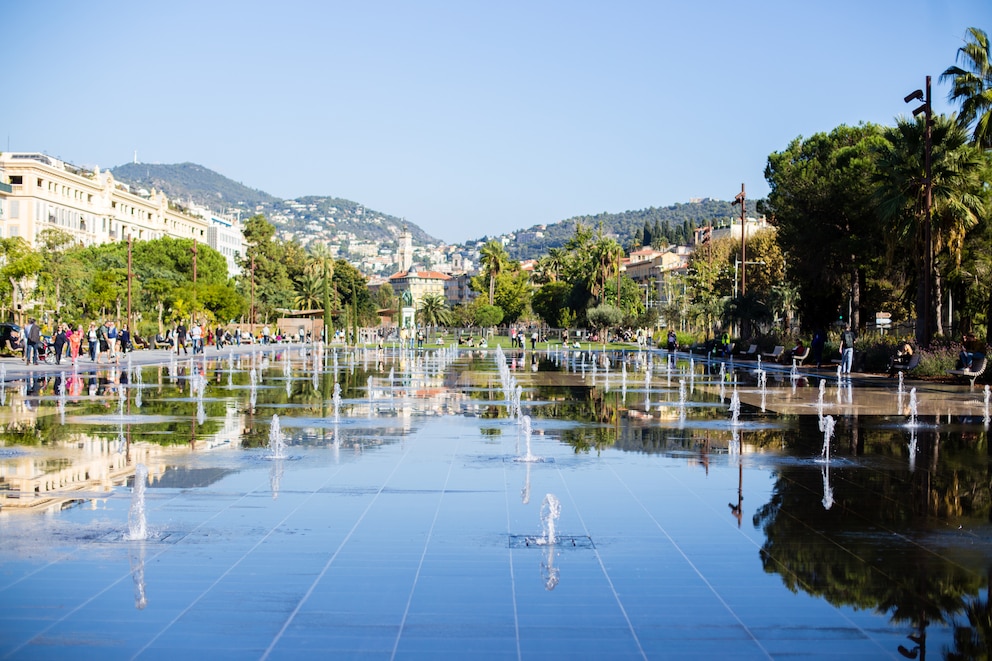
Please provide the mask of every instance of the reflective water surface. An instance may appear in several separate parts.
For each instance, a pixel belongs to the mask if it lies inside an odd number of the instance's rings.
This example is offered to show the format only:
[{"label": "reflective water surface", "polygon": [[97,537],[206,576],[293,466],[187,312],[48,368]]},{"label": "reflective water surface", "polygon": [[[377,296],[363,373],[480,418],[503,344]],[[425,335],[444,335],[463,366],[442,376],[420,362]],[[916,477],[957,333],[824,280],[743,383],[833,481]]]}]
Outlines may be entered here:
[{"label": "reflective water surface", "polygon": [[787,367],[693,361],[661,352],[383,352],[292,346],[246,348],[155,365],[23,375],[0,373],[0,594],[0,658],[159,658],[175,653],[237,658],[297,658],[306,651],[336,658],[531,658],[539,655],[623,658],[743,657],[977,658],[992,650],[992,469],[988,447],[989,392],[865,377],[838,381],[836,373],[791,373]]}]

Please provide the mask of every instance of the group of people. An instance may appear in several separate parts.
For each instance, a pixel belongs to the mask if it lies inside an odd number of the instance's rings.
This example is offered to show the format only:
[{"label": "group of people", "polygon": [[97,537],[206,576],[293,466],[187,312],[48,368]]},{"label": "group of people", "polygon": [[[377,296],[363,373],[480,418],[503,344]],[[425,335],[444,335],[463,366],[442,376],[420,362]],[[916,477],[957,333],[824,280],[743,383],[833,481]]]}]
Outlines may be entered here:
[{"label": "group of people", "polygon": [[23,330],[23,355],[26,364],[38,364],[39,359],[45,359],[47,351],[53,351],[55,364],[61,364],[64,359],[76,364],[81,352],[88,352],[91,362],[112,362],[119,364],[119,354],[132,350],[132,339],[127,324],[119,329],[114,321],[108,320],[99,325],[95,322],[90,322],[88,330],[84,330],[81,324],[74,328],[66,322],[58,322],[50,340],[46,340],[35,318],[31,318]]}]

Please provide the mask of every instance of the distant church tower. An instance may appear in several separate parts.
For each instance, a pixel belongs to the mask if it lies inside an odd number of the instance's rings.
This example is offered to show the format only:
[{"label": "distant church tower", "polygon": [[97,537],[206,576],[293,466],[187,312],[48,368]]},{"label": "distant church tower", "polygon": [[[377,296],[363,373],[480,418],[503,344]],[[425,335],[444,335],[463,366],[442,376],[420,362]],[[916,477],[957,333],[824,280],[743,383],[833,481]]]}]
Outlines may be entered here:
[{"label": "distant church tower", "polygon": [[398,238],[398,253],[397,260],[399,264],[399,272],[407,272],[413,263],[413,253],[412,236],[405,224]]}]

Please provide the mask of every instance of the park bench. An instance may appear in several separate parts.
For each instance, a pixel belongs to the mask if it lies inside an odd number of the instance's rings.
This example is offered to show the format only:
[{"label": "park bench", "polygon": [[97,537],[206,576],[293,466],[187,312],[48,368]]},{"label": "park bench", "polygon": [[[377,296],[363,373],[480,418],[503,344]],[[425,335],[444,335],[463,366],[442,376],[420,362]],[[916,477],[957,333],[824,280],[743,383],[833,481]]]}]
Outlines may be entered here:
[{"label": "park bench", "polygon": [[969,379],[971,388],[973,388],[978,377],[980,377],[985,371],[987,364],[987,357],[983,356],[981,358],[977,358],[970,369],[959,369],[949,370],[948,374],[955,376],[961,376]]},{"label": "park bench", "polygon": [[739,356],[745,359],[752,359],[756,357],[757,353],[758,345],[756,344],[751,344],[747,350],[738,352]]},{"label": "park bench", "polygon": [[764,358],[778,362],[784,354],[785,348],[783,345],[778,345],[773,348],[773,351],[769,352],[763,352],[762,355]]},{"label": "park bench", "polygon": [[809,357],[811,348],[807,346],[802,353],[797,353],[793,352],[792,359],[793,367],[798,367],[802,365],[805,360]]},{"label": "park bench", "polygon": [[920,352],[915,352],[910,356],[910,360],[905,364],[895,364],[891,367],[890,376],[900,372],[908,372],[914,369],[919,365],[921,356]]}]

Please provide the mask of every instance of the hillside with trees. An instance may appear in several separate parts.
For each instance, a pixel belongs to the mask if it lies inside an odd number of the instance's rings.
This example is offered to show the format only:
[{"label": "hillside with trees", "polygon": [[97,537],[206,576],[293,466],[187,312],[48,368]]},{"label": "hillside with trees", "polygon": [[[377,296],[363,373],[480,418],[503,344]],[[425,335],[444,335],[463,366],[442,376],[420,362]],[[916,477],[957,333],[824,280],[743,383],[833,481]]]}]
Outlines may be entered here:
[{"label": "hillside with trees", "polygon": [[404,226],[412,233],[414,244],[425,245],[442,243],[414,224],[397,217],[372,210],[357,202],[331,196],[306,196],[288,201],[243,185],[205,167],[193,163],[167,164],[130,163],[110,169],[116,179],[128,184],[134,192],[158,190],[180,203],[200,205],[220,214],[239,215],[244,219],[261,213],[275,225],[280,236],[299,239],[303,245],[311,239],[340,242],[343,238],[372,242],[393,242]]},{"label": "hillside with trees", "polygon": [[[657,247],[692,244],[693,229],[712,224],[715,228],[728,226],[732,218],[739,215],[739,207],[733,207],[730,201],[706,199],[697,202],[679,203],[664,207],[652,207],[647,209],[573,217],[553,224],[535,226],[515,232],[516,239],[508,247],[508,251],[514,259],[536,259],[545,254],[552,248],[562,248],[573,238],[579,225],[596,230],[613,237],[627,250],[648,245]],[[757,215],[755,200],[747,200],[747,214],[753,217]]]}]

